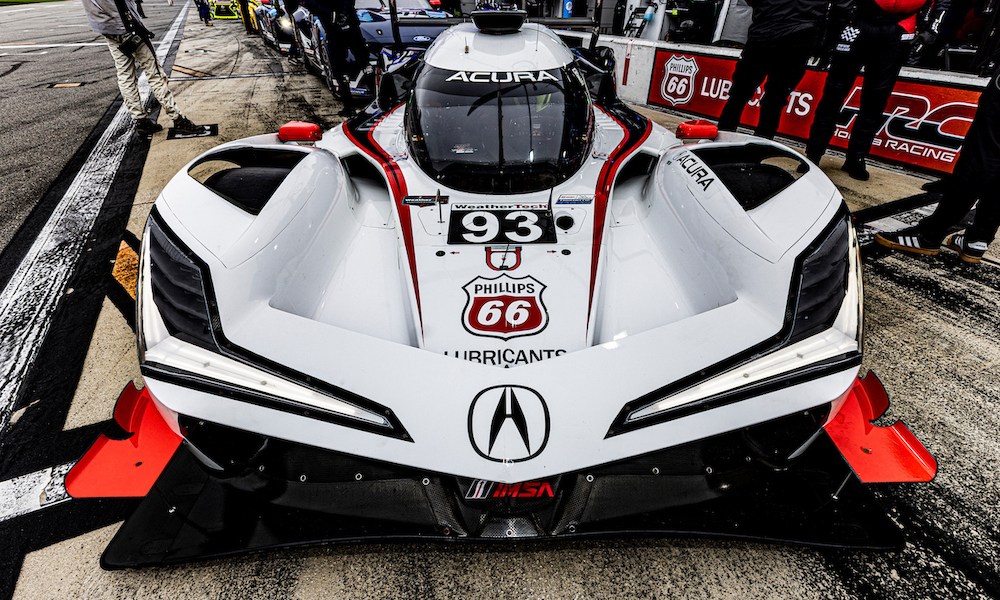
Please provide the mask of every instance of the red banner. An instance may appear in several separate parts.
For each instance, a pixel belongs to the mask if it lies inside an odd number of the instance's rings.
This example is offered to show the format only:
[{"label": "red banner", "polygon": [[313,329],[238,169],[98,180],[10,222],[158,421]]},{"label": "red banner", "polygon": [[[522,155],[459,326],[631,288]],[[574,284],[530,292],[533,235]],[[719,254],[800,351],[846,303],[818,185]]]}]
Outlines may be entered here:
[{"label": "red banner", "polygon": [[[902,80],[897,82],[885,110],[886,122],[876,135],[871,152],[873,157],[937,172],[950,173],[976,109],[981,91],[948,86]],[[657,49],[647,103],[715,118],[719,116],[729,94],[736,59],[662,50]],[[803,79],[790,95],[779,129],[780,134],[803,140],[807,137],[826,79],[826,71],[807,70]],[[831,145],[840,148],[846,148],[852,126],[858,114],[862,79],[858,78],[842,109]],[[743,114],[742,123],[750,127],[757,124],[762,91],[759,87]]]}]

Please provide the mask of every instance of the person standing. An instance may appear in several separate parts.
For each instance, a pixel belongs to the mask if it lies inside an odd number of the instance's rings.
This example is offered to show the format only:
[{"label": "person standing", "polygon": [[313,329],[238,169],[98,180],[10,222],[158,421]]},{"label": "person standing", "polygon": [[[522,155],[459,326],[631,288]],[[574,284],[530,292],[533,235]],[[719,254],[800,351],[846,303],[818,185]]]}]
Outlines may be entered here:
[{"label": "person standing", "polygon": [[[755,135],[770,139],[776,134],[790,93],[803,77],[808,59],[819,44],[830,4],[829,0],[749,0],[753,13],[747,41],[733,75],[729,97],[719,117],[718,126],[721,130],[736,131],[747,103],[754,95],[758,86],[766,79]],[[845,19],[852,0],[834,0],[830,11],[831,19]]]},{"label": "person standing", "polygon": [[842,168],[853,178],[864,181],[869,179],[866,160],[876,133],[884,122],[884,111],[901,68],[909,53],[910,42],[915,36],[917,15],[928,2],[934,2],[932,23],[940,25],[941,17],[950,7],[950,0],[858,0],[856,14],[841,31],[834,48],[829,72],[810,132],[806,149],[807,157],[815,163],[820,161],[836,128],[836,119],[863,66],[864,72],[859,113],[854,121],[847,149],[847,158]]},{"label": "person standing", "polygon": [[238,0],[241,20],[243,23],[247,34],[252,34],[256,33],[251,24],[250,10],[248,0]]},{"label": "person standing", "polygon": [[[874,237],[877,243],[891,249],[914,254],[937,256],[942,245],[959,253],[961,260],[968,263],[979,263],[1000,228],[1000,67],[998,67],[980,98],[976,114],[965,139],[953,172],[939,187],[944,192],[934,212],[915,226],[894,232],[879,233]],[[978,199],[978,205],[971,226],[963,232],[945,237],[949,230],[961,222]]]},{"label": "person standing", "polygon": [[[343,105],[340,116],[352,116],[357,110],[351,89],[350,78],[353,70],[355,76],[368,65],[368,49],[360,29],[360,25],[354,0],[302,0],[301,4],[320,20],[326,34],[326,44],[330,70],[328,77],[332,87],[336,84],[337,94]],[[353,69],[349,54],[354,58]]]},{"label": "person standing", "polygon": [[209,4],[209,0],[195,0],[196,7],[198,8],[200,20],[207,26],[213,26],[211,19],[211,8]]},{"label": "person standing", "polygon": [[[90,0],[82,0],[90,26],[96,32],[104,36],[115,63],[118,84],[124,103],[134,118],[137,131],[141,134],[148,135],[161,130],[162,126],[150,119],[142,103],[139,91],[137,67],[146,73],[152,93],[172,121],[176,132],[188,135],[202,130],[179,112],[168,84],[168,80],[148,41],[153,35],[144,27],[132,0]],[[132,34],[138,34],[144,38],[143,42],[136,44]]]}]

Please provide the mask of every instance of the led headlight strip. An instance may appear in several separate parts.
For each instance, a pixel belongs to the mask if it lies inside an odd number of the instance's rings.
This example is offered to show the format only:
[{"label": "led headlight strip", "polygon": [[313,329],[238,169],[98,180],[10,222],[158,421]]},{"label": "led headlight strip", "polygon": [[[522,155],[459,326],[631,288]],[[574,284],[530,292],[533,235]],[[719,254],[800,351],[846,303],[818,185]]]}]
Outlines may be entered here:
[{"label": "led headlight strip", "polygon": [[610,428],[607,437],[687,416],[839,372],[860,364],[861,302],[860,264],[857,252],[857,239],[846,212],[841,210],[834,222],[797,258],[783,327],[777,335],[742,353],[643,396],[625,406]]},{"label": "led headlight strip", "polygon": [[140,269],[137,333],[142,373],[151,378],[204,392],[410,441],[409,436],[390,409],[355,394],[293,370],[238,346],[227,339],[222,329],[208,266],[168,230],[154,206],[147,224]]}]

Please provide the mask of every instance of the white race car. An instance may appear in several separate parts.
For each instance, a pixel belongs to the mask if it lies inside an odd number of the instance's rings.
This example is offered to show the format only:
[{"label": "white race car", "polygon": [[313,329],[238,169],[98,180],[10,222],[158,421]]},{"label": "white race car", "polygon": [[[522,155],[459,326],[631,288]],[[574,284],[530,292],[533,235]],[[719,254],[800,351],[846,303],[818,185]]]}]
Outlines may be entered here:
[{"label": "white race car", "polygon": [[[277,506],[340,518],[337,526],[303,533],[303,525],[270,527],[272,538],[238,535],[227,550],[315,539],[378,537],[516,538],[627,532],[690,531],[851,545],[846,533],[767,533],[783,516],[757,527],[746,514],[734,524],[718,516],[723,505],[773,512],[776,500],[760,494],[806,486],[804,471],[824,471],[807,495],[837,500],[867,481],[927,480],[934,474],[933,460],[904,426],[871,427],[886,406],[875,377],[857,380],[862,348],[862,298],[857,238],[840,193],[818,168],[781,144],[689,122],[674,135],[628,108],[616,98],[610,49],[571,50],[549,29],[525,22],[521,12],[489,12],[443,33],[421,57],[382,77],[378,106],[330,131],[295,122],[277,133],[224,144],[190,162],[164,189],[150,215],[140,255],[138,344],[146,388],[115,416],[124,425],[161,418],[215,486]],[[171,520],[175,506],[160,501],[142,517],[150,528]],[[220,552],[203,544],[199,551],[154,553],[159,562]],[[121,551],[110,565],[140,564],[154,559]],[[856,545],[880,546],[873,531],[851,530]],[[124,545],[142,536],[126,523]],[[295,540],[273,537],[275,529],[297,532]]]}]

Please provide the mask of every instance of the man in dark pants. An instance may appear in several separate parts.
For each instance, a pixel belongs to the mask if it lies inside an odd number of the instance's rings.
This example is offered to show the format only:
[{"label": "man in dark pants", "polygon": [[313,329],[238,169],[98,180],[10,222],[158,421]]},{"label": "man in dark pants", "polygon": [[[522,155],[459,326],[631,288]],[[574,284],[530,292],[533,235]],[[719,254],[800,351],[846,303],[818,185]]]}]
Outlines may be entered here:
[{"label": "man in dark pants", "polygon": [[351,64],[347,57],[349,52],[355,56],[355,68],[363,68],[367,65],[368,57],[367,47],[360,29],[360,22],[358,18],[354,0],[300,0],[300,3],[319,19],[326,33],[327,55],[329,59],[331,72],[330,77],[336,84],[340,99],[344,107],[340,114],[344,116],[352,116],[357,109],[351,91],[350,78]]},{"label": "man in dark pants", "polygon": [[[942,197],[935,211],[916,226],[895,232],[876,234],[876,243],[893,249],[914,254],[937,255],[942,244],[958,253],[964,262],[979,263],[1000,227],[1000,68],[998,68],[981,96],[975,118],[965,138],[961,152],[952,174],[944,181]],[[962,220],[978,199],[978,206],[971,226],[962,234],[955,234],[944,239],[949,230]]]},{"label": "man in dark pants", "polygon": [[[740,121],[744,108],[766,76],[766,81],[755,135],[769,139],[773,138],[777,130],[790,93],[803,77],[808,59],[820,42],[829,2],[824,0],[752,0],[753,16],[748,33],[748,40],[734,73],[728,100],[722,111],[718,123],[719,129],[735,131]],[[851,0],[834,0],[831,17],[846,16]]]},{"label": "man in dark pants", "polygon": [[842,168],[852,177],[859,180],[869,180],[865,161],[876,133],[885,121],[883,112],[890,96],[900,69],[908,56],[910,43],[915,34],[916,16],[928,1],[933,1],[936,17],[931,20],[938,25],[951,0],[858,0],[857,13],[839,35],[821,100],[817,108],[806,149],[807,156],[817,164],[825,152],[836,126],[836,121],[845,100],[853,89],[855,80],[863,66],[864,72],[859,113],[853,125],[847,151],[847,159]]},{"label": "man in dark pants", "polygon": [[252,34],[256,33],[251,25],[250,8],[249,10],[248,0],[238,0],[238,3],[240,11],[241,21],[243,22],[247,34]]}]

